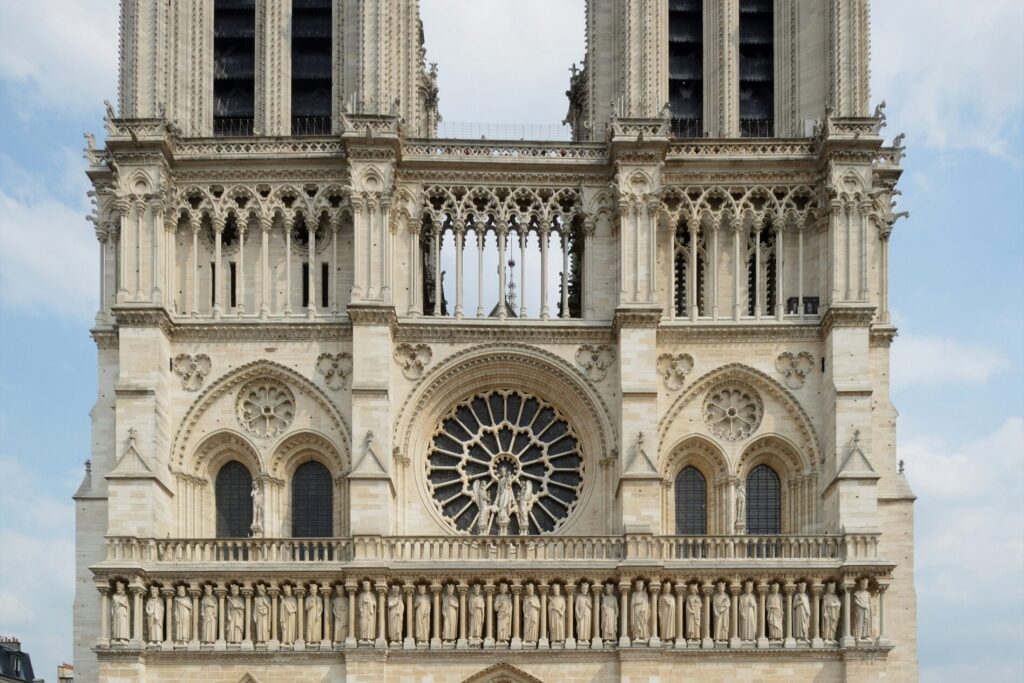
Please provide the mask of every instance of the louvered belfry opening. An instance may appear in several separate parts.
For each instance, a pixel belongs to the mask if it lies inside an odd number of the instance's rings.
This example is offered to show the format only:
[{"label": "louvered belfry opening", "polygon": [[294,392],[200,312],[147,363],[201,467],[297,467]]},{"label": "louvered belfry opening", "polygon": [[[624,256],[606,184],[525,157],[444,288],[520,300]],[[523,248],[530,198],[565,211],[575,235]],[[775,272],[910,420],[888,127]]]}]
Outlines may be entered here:
[{"label": "louvered belfry opening", "polygon": [[702,137],[704,133],[703,100],[703,27],[702,0],[669,0],[669,88],[673,136],[691,138]]},{"label": "louvered belfry opening", "polygon": [[772,137],[774,133],[774,29],[773,0],[740,0],[739,38],[739,83],[740,99],[739,104],[740,132],[742,137]]},{"label": "louvered belfry opening", "polygon": [[218,136],[251,136],[254,132],[255,97],[255,0],[215,0],[214,12],[214,134]]},{"label": "louvered belfry opening", "polygon": [[292,63],[291,104],[291,129],[293,135],[325,135],[331,132],[332,65],[332,15],[331,0],[293,0],[291,45]]}]

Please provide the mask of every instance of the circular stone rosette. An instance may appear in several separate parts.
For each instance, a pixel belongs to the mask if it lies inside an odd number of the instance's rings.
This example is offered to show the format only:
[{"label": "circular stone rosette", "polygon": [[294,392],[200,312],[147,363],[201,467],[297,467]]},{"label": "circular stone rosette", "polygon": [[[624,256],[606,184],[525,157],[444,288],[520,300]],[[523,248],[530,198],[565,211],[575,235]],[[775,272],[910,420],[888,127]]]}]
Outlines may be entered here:
[{"label": "circular stone rosette", "polygon": [[748,437],[754,433],[760,425],[763,415],[763,403],[757,391],[748,385],[737,382],[728,382],[717,386],[709,391],[704,403],[703,412],[705,423],[711,432],[728,441],[737,441]]},{"label": "circular stone rosette", "polygon": [[432,437],[426,460],[427,484],[435,507],[456,531],[482,535],[504,535],[545,534],[555,531],[570,515],[578,502],[583,482],[583,461],[578,438],[567,418],[543,400],[515,391],[494,391],[473,396],[460,403],[442,418]]},{"label": "circular stone rosette", "polygon": [[295,399],[289,388],[276,380],[258,379],[245,384],[239,391],[236,409],[239,422],[250,433],[261,438],[271,438],[283,432],[292,422],[295,412]]}]

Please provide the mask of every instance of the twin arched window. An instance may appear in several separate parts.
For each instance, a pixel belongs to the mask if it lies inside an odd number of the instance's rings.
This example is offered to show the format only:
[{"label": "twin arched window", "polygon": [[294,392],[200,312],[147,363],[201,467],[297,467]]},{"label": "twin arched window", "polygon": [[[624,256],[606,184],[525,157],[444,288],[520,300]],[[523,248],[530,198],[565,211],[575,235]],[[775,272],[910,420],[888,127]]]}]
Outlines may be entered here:
[{"label": "twin arched window", "polygon": [[747,502],[746,507],[746,528],[748,534],[761,535],[771,535],[781,533],[781,505],[780,482],[778,475],[771,467],[762,464],[753,468],[747,476],[746,487]]},{"label": "twin arched window", "polygon": [[676,535],[703,535],[707,533],[707,506],[706,483],[702,474],[695,467],[689,466],[680,471],[675,480],[675,501]]},{"label": "twin arched window", "polygon": [[[297,468],[292,479],[292,537],[328,537],[333,535],[333,483],[329,471],[320,463],[311,460]],[[253,519],[252,484],[253,480],[249,468],[237,461],[229,461],[217,472],[215,485],[216,533],[217,538],[244,538],[249,536]]]}]

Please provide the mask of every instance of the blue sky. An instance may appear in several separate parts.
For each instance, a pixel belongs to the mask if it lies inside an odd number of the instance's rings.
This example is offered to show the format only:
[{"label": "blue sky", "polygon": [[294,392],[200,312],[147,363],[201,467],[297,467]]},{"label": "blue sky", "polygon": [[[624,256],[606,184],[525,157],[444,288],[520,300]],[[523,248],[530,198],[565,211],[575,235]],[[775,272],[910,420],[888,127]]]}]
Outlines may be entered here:
[{"label": "blue sky", "polygon": [[[888,135],[907,132],[902,205],[912,216],[897,223],[891,246],[891,304],[901,333],[893,348],[893,393],[899,413],[899,449],[916,494],[916,547],[920,661],[926,681],[958,681],[981,673],[987,681],[1024,680],[1024,173],[1024,47],[1024,4],[1016,0],[986,0],[967,11],[959,0],[875,0],[872,10],[872,100],[888,100]],[[70,497],[80,481],[90,445],[89,413],[95,394],[95,349],[87,334],[97,304],[97,248],[87,214],[82,131],[101,132],[102,101],[116,99],[117,3],[105,0],[0,1],[0,237],[0,467],[4,484],[0,516],[0,633],[20,635],[40,675],[52,680],[58,661],[70,659],[73,586],[73,509]],[[582,0],[422,0],[429,60],[439,62],[442,114],[450,121],[557,125],[565,113],[568,66],[583,57]],[[480,27],[486,25],[502,26],[502,49]]]}]

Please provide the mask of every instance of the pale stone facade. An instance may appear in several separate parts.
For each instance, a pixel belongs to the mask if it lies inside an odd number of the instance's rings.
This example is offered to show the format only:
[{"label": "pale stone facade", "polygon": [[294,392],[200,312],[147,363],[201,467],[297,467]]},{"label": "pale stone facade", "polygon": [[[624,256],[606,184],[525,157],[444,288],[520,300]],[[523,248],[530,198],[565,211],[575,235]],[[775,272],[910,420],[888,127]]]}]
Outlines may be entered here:
[{"label": "pale stone facade", "polygon": [[[587,65],[573,76],[569,117],[577,143],[431,139],[437,123],[436,79],[425,65],[416,0],[330,2],[330,129],[319,135],[291,135],[289,25],[314,2],[275,0],[227,3],[251,27],[232,32],[213,1],[122,0],[121,112],[109,112],[105,145],[88,145],[102,277],[96,327],[99,375],[91,464],[77,495],[76,671],[81,681],[324,681],[434,681],[916,680],[912,493],[896,461],[894,408],[889,399],[888,245],[903,148],[883,145],[884,107],[868,112],[866,0],[704,1],[695,12],[703,18],[703,137],[678,137],[670,100],[669,18],[694,2],[589,1]],[[742,18],[768,9],[774,44],[772,138],[756,139],[741,113]],[[215,136],[215,41],[226,34],[255,44],[250,136]]]}]

